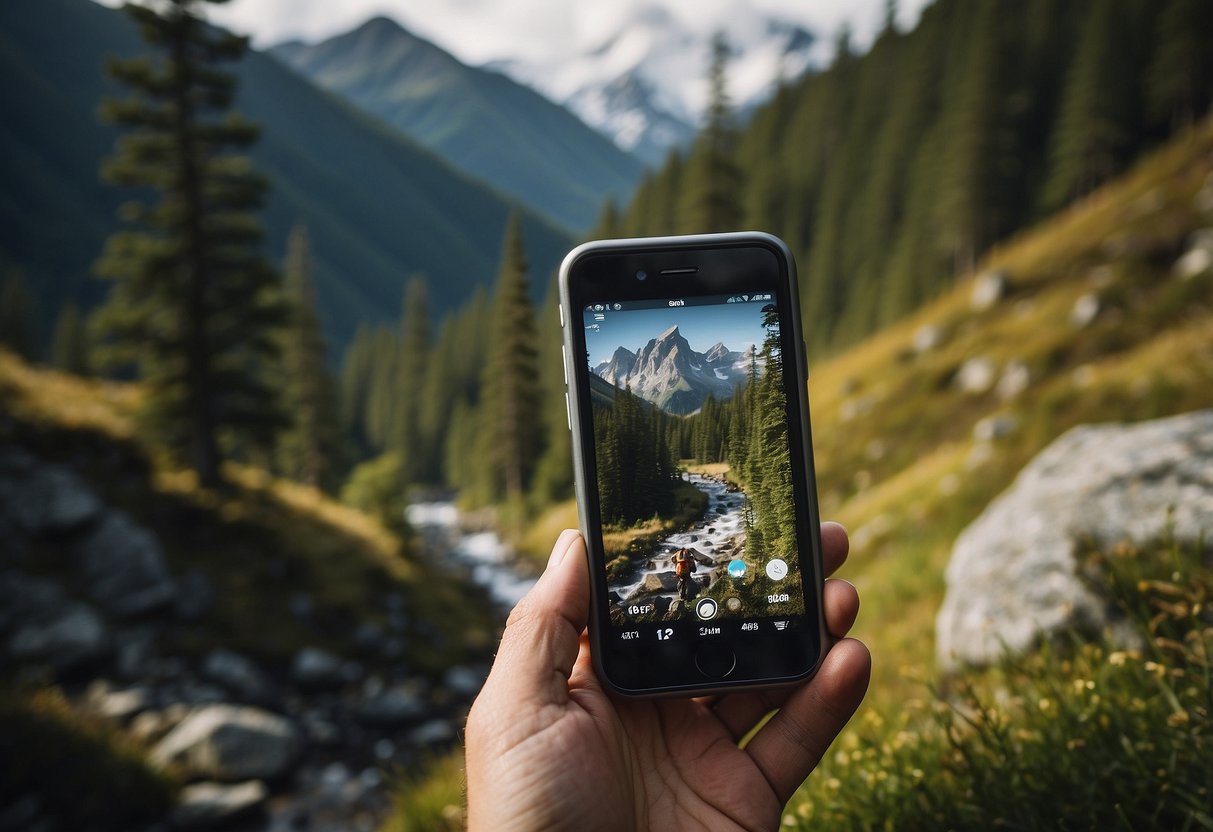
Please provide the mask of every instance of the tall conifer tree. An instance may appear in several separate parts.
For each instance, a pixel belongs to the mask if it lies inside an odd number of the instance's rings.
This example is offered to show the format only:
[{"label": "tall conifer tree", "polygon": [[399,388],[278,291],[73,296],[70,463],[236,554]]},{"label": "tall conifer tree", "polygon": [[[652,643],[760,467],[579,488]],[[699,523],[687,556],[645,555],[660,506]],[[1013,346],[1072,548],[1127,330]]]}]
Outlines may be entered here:
[{"label": "tall conifer tree", "polygon": [[482,378],[482,399],[480,406],[483,461],[492,473],[492,500],[504,496],[511,504],[518,505],[528,487],[536,456],[542,442],[542,411],[540,399],[535,312],[529,295],[526,260],[518,217],[512,214],[507,224],[499,276],[489,324],[488,356]]},{"label": "tall conifer tree", "polygon": [[56,320],[51,347],[51,361],[55,367],[66,372],[78,375],[88,375],[90,371],[89,342],[85,320],[74,301],[69,301],[60,312]]},{"label": "tall conifer tree", "polygon": [[230,111],[236,80],[219,66],[242,57],[248,40],[211,27],[201,18],[197,0],[160,0],[151,4],[125,6],[154,55],[109,61],[108,73],[131,91],[129,97],[106,99],[100,112],[105,120],[129,129],[102,170],[110,183],[153,191],[159,199],[127,202],[121,214],[133,227],[109,238],[97,270],[115,282],[100,318],[109,337],[109,359],[137,367],[146,390],[146,423],[173,447],[183,452],[205,486],[219,483],[223,435],[247,447],[269,447],[284,420],[269,370],[279,362],[277,330],[286,322],[287,310],[278,274],[257,250],[263,233],[254,213],[260,208],[268,182],[253,171],[244,152],[258,137],[255,125]]},{"label": "tall conifer tree", "polygon": [[404,299],[399,357],[397,363],[395,428],[391,445],[400,454],[402,486],[420,482],[431,465],[429,449],[422,441],[420,418],[422,396],[431,348],[430,314],[427,283],[422,275],[414,275],[407,283]]},{"label": "tall conifer tree", "polygon": [[290,427],[280,436],[279,453],[281,466],[287,475],[301,482],[331,491],[335,489],[342,464],[342,439],[336,382],[327,366],[327,347],[317,309],[307,231],[301,226],[296,226],[290,234],[285,267],[285,281],[292,309],[291,320],[284,337],[285,400],[291,420]]},{"label": "tall conifer tree", "polygon": [[36,339],[37,302],[22,272],[13,269],[0,284],[0,344],[27,360],[33,360],[36,349]]},{"label": "tall conifer tree", "polygon": [[684,232],[699,233],[736,230],[742,219],[742,187],[741,172],[736,160],[737,131],[727,89],[727,72],[731,49],[723,33],[718,33],[713,39],[708,77],[709,96],[702,129],[688,157],[683,184],[683,202],[680,219]]}]

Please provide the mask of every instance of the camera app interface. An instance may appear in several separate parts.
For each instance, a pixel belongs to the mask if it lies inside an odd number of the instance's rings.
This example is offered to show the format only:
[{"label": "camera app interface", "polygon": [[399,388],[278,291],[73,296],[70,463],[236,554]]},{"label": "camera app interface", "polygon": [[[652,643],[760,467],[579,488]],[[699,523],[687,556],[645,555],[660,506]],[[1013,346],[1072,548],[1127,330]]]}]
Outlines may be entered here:
[{"label": "camera app interface", "polygon": [[[702,636],[719,633],[720,624],[742,630],[785,629],[803,609],[778,312],[772,293],[753,293],[590,304],[583,311],[592,407],[598,496],[603,532],[611,620],[621,638],[641,637],[637,624],[693,622]],[[657,636],[674,637],[676,629],[657,626]]]}]

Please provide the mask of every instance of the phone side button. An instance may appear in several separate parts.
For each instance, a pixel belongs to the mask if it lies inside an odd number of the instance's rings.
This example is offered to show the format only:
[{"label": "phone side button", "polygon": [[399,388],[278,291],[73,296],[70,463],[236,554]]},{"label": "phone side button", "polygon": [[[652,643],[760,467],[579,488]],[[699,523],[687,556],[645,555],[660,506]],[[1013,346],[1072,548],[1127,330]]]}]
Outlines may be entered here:
[{"label": "phone side button", "polygon": [[565,350],[562,344],[561,351],[562,361],[564,377],[564,383],[567,388],[568,385],[568,375],[567,358]]},{"label": "phone side button", "polygon": [[560,324],[561,328],[563,329],[565,325],[562,303],[558,303],[558,312]]},{"label": "phone side button", "polygon": [[734,669],[736,665],[736,658],[734,652],[729,647],[718,644],[709,644],[701,647],[695,655],[695,663],[700,672],[712,679],[721,679],[729,675]]},{"label": "phone side button", "polygon": [[569,400],[567,391],[565,394],[566,408],[566,423],[571,433],[571,412]]}]

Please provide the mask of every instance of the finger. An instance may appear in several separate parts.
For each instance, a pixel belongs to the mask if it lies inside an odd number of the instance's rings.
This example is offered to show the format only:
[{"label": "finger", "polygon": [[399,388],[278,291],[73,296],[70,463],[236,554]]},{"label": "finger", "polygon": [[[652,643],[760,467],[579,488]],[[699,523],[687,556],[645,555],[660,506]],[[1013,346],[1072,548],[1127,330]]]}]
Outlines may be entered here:
[{"label": "finger", "polygon": [[868,686],[871,669],[871,657],[865,645],[853,639],[845,639],[832,646],[816,676],[807,684],[795,690],[783,706],[755,735],[746,748],[781,803],[785,803],[813,769],[861,702]]},{"label": "finger", "polygon": [[796,687],[785,687],[753,692],[727,695],[719,698],[714,707],[715,714],[733,738],[734,742],[738,742],[757,725],[760,720],[772,711],[782,707]]},{"label": "finger", "polygon": [[825,575],[829,576],[845,563],[849,550],[849,540],[847,531],[843,525],[829,520],[821,525],[820,533],[823,552],[823,564]]},{"label": "finger", "polygon": [[565,530],[555,544],[547,568],[536,584],[510,613],[486,687],[492,686],[512,702],[561,703],[567,701],[567,681],[578,654],[580,634],[587,624],[589,603],[589,584],[584,541],[578,531]]},{"label": "finger", "polygon": [[823,611],[828,633],[836,639],[845,637],[855,622],[859,610],[860,600],[856,588],[848,581],[841,579],[830,579],[825,582],[823,589]]}]

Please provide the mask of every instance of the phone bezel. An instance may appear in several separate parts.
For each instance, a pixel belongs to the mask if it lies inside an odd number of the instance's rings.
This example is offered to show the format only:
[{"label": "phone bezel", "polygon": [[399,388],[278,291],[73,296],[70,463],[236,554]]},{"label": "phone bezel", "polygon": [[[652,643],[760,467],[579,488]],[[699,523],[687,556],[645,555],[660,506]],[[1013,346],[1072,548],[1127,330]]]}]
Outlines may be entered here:
[{"label": "phone bezel", "polygon": [[[617,693],[634,697],[698,695],[795,683],[813,675],[825,653],[825,630],[821,594],[823,576],[807,391],[807,370],[794,262],[784,243],[771,235],[759,232],[597,241],[581,245],[568,254],[561,266],[559,284],[578,508],[582,534],[586,539],[592,588],[590,629],[592,657],[600,679]],[[785,370],[784,381],[791,413],[789,437],[792,451],[799,537],[808,542],[809,552],[799,551],[804,611],[803,625],[785,631],[746,635],[747,661],[758,663],[777,656],[758,670],[762,675],[711,681],[687,672],[685,681],[634,685],[618,681],[625,653],[604,636],[614,633],[609,618],[604,557],[598,520],[592,418],[589,402],[589,369],[585,361],[573,357],[584,355],[585,343],[581,313],[586,301],[609,286],[611,295],[621,300],[729,293],[739,281],[768,283],[775,291],[780,317]],[[672,658],[675,668],[694,670],[694,652],[708,642],[683,641],[665,646],[660,658]],[[649,273],[645,282],[634,278],[639,269]],[[659,648],[648,645],[642,648],[650,658]]]}]

